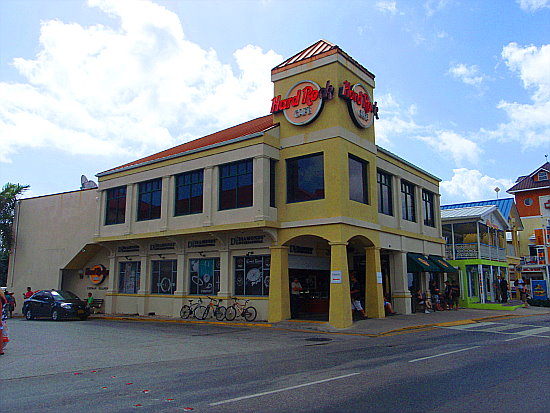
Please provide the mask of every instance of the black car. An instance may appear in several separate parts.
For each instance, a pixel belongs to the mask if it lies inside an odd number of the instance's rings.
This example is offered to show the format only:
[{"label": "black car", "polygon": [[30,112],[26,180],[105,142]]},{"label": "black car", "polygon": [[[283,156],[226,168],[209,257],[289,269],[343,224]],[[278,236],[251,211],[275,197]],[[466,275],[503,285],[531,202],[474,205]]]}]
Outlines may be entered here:
[{"label": "black car", "polygon": [[90,314],[85,302],[72,292],[64,290],[43,290],[35,293],[28,299],[24,301],[22,311],[28,321],[40,317],[48,317],[55,321],[65,318],[79,318],[84,321]]}]

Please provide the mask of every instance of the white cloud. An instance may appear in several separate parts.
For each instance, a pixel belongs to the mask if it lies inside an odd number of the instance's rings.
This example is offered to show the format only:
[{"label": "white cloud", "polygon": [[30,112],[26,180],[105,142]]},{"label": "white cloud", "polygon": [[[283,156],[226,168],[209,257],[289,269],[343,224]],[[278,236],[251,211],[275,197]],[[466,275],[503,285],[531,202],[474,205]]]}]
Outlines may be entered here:
[{"label": "white cloud", "polygon": [[112,27],[101,25],[85,26],[53,20],[41,23],[40,50],[34,59],[14,59],[14,67],[27,79],[27,83],[0,83],[0,162],[9,162],[14,154],[26,148],[52,147],[75,154],[130,154],[138,156],[168,147],[231,125],[268,113],[273,90],[269,75],[271,68],[284,59],[272,51],[264,52],[261,48],[249,45],[233,53],[238,70],[234,72],[229,63],[222,63],[214,50],[206,50],[186,39],[179,18],[163,7],[146,0],[125,1],[105,0],[88,0],[88,6],[97,8],[114,18]]},{"label": "white cloud", "polygon": [[453,78],[461,80],[464,83],[473,86],[477,87],[481,85],[485,78],[485,76],[479,72],[479,68],[475,65],[468,66],[462,63],[460,64],[456,64],[450,67],[448,74],[452,76]]},{"label": "white cloud", "polygon": [[523,148],[538,147],[548,147],[550,141],[550,45],[544,45],[539,48],[533,45],[522,47],[513,42],[503,48],[502,56],[506,64],[513,72],[517,73],[525,88],[531,92],[531,103],[509,102],[505,100],[500,101],[497,107],[505,112],[508,117],[508,121],[499,125],[495,130],[488,131],[482,130],[487,136],[497,139],[507,141],[511,140],[519,142]]},{"label": "white cloud", "polygon": [[450,0],[427,0],[424,5],[424,7],[426,11],[426,15],[429,17],[433,16],[435,14],[446,7],[450,2]]},{"label": "white cloud", "polygon": [[479,171],[474,169],[458,168],[460,169],[453,169],[453,175],[450,181],[441,181],[440,186],[443,199],[442,204],[449,203],[448,198],[461,200],[462,202],[483,200],[496,198],[495,188],[500,188],[500,193],[502,194],[513,185],[513,181],[506,179],[497,179],[483,174]]},{"label": "white cloud", "polygon": [[396,2],[397,1],[391,0],[379,0],[378,2],[377,0],[375,7],[380,11],[388,13],[394,15],[398,13]]},{"label": "white cloud", "polygon": [[550,8],[550,0],[517,0],[517,2],[520,6],[522,10],[534,12],[543,8]]},{"label": "white cloud", "polygon": [[481,149],[475,142],[452,131],[437,131],[429,136],[418,136],[417,138],[427,143],[434,149],[443,154],[450,155],[456,164],[461,166],[466,161],[476,165],[480,159]]}]

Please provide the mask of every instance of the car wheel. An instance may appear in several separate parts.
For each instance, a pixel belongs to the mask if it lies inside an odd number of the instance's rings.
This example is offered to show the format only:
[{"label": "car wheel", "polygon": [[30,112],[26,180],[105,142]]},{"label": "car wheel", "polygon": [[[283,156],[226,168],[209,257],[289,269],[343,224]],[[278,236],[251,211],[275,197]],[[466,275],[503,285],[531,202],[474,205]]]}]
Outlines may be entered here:
[{"label": "car wheel", "polygon": [[59,311],[54,309],[51,314],[51,317],[53,321],[59,321],[60,319]]},{"label": "car wheel", "polygon": [[27,310],[25,313],[25,317],[27,320],[31,320],[35,317],[34,316],[31,311],[32,310],[28,309]]}]

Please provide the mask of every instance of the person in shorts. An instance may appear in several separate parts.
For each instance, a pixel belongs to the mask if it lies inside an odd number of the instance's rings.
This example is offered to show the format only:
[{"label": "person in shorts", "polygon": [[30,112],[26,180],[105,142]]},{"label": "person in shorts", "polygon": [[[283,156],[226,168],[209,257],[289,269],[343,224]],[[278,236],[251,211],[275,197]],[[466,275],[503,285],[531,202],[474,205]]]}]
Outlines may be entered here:
[{"label": "person in shorts", "polygon": [[367,317],[366,313],[362,306],[361,301],[361,287],[353,271],[350,275],[350,291],[352,307],[352,311],[358,311],[365,320]]}]

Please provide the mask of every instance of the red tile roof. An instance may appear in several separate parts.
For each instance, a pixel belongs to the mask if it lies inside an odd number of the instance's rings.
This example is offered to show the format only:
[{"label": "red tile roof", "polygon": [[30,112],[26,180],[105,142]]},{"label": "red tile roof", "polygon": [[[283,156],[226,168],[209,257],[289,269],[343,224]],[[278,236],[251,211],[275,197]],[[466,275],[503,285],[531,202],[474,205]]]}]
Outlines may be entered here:
[{"label": "red tile roof", "polygon": [[530,175],[518,178],[518,182],[506,191],[510,193],[533,189],[545,188],[550,187],[550,181],[548,180],[537,182],[534,179],[535,175],[537,175],[539,171],[543,170],[547,171],[550,177],[550,163],[547,162],[538,168],[532,173]]},{"label": "red tile roof", "polygon": [[97,176],[107,175],[111,173],[115,173],[130,167],[136,167],[143,164],[159,161],[169,157],[173,157],[181,154],[182,155],[186,152],[206,147],[257,133],[264,132],[278,125],[273,122],[273,115],[270,114],[223,130],[191,141],[163,151],[131,162],[108,170],[97,174]]},{"label": "red tile roof", "polygon": [[342,55],[370,77],[374,79],[374,75],[341,49],[340,47],[325,40],[319,40],[319,41],[310,46],[286,60],[272,69],[271,73],[274,74],[308,63],[312,62],[312,61],[338,53]]}]

